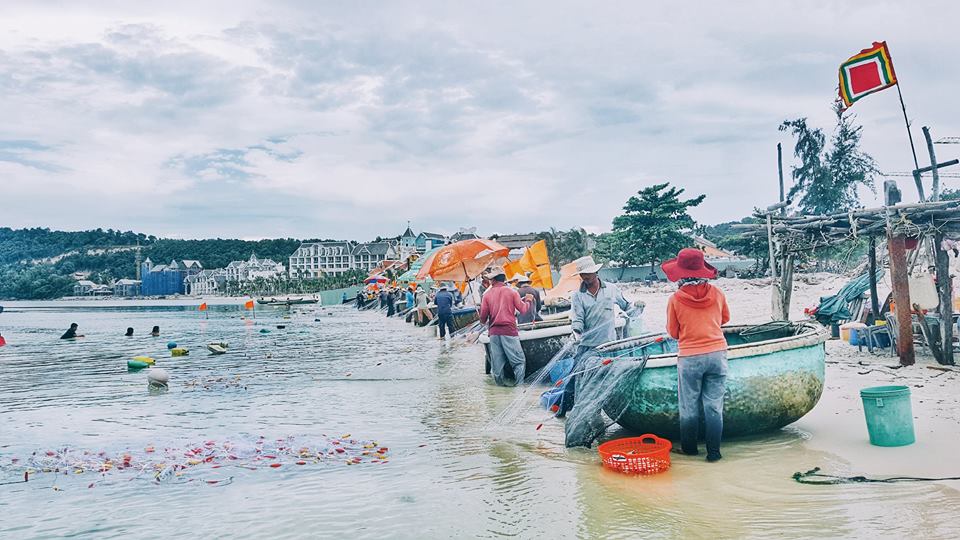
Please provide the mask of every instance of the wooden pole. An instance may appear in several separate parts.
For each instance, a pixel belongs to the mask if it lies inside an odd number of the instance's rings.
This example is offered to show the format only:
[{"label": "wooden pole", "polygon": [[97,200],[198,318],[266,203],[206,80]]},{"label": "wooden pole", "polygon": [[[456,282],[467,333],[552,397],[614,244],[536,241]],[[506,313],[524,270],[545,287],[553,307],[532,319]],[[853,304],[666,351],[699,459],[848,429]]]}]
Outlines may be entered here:
[{"label": "wooden pole", "polygon": [[771,320],[781,320],[783,308],[782,307],[782,297],[777,272],[775,252],[774,248],[772,220],[771,213],[767,212],[768,243],[768,252],[771,274],[771,286],[772,290],[771,303]]},{"label": "wooden pole", "polygon": [[900,191],[894,181],[886,180],[884,184],[884,199],[886,207],[885,217],[891,278],[898,330],[896,339],[901,366],[913,365],[915,361],[911,315],[912,305],[909,295],[908,274],[904,237],[900,235],[894,235],[891,219],[892,212],[891,207],[899,203],[901,199]]},{"label": "wooden pole", "polygon": [[[915,164],[915,170],[920,169],[918,162],[909,122],[905,107],[899,82],[896,83],[898,94],[909,139],[913,160]],[[917,187],[920,201],[925,202],[922,183],[919,174],[915,172],[914,177]]]},{"label": "wooden pole", "polygon": [[939,175],[935,152],[929,128],[923,125],[922,130],[926,141],[931,163],[931,170],[933,179],[931,201],[939,201]]},{"label": "wooden pole", "polygon": [[871,313],[873,320],[871,324],[880,317],[880,308],[877,287],[876,272],[877,274],[876,247],[876,240],[874,236],[870,236],[868,253],[869,263],[869,281],[871,300]]},{"label": "wooden pole", "polygon": [[[785,200],[785,194],[782,161],[782,147],[781,143],[777,143],[778,176],[779,178],[779,202],[783,203]],[[780,215],[785,217],[786,213],[785,206],[780,209]]]},{"label": "wooden pole", "polygon": [[[940,344],[941,354],[938,360],[944,365],[954,365],[953,348],[952,344],[953,336],[952,280],[949,270],[949,258],[946,252],[941,247],[944,237],[942,233],[938,232],[933,235],[933,249],[937,288],[939,298],[940,332]],[[926,141],[931,164],[931,169],[933,180],[931,197],[933,201],[939,201],[939,179],[938,166],[929,127],[925,126],[922,129]]]},{"label": "wooden pole", "polygon": [[781,299],[780,303],[781,315],[781,320],[790,320],[790,308],[793,284],[794,255],[788,252],[784,248],[784,254],[782,258],[780,290]]},{"label": "wooden pole", "polygon": [[899,357],[901,366],[907,366],[915,364],[915,356],[913,340],[911,309],[907,271],[904,237],[889,235],[888,240],[891,273],[896,315],[899,329],[897,339]]},{"label": "wooden pole", "polygon": [[952,280],[949,270],[949,255],[940,247],[944,237],[943,233],[936,233],[933,238],[936,256],[935,263],[937,287],[939,298],[939,313],[941,321],[940,327],[941,363],[947,365],[955,365],[952,343],[953,339],[953,301]]}]

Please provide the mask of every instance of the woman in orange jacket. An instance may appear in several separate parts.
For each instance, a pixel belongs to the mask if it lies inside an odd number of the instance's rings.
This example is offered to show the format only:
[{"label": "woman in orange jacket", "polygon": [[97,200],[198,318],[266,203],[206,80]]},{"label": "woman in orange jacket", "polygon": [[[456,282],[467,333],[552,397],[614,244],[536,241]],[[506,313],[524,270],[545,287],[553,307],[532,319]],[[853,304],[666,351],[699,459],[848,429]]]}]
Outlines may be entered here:
[{"label": "woman in orange jacket", "polygon": [[714,462],[721,459],[720,448],[723,426],[723,404],[727,371],[727,345],[721,326],[729,321],[730,316],[725,297],[721,291],[707,281],[717,277],[717,269],[705,262],[701,250],[688,248],[680,251],[675,259],[664,262],[661,267],[669,280],[678,282],[679,289],[667,302],[667,330],[669,335],[678,340],[678,388],[680,419],[681,453],[697,456],[701,402],[704,414],[707,461]]}]

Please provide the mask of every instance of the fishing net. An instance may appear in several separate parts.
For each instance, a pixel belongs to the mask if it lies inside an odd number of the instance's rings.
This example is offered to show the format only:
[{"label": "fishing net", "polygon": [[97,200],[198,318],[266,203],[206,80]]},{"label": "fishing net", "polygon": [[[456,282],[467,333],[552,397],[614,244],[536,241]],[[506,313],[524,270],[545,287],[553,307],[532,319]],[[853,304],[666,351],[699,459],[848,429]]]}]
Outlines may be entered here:
[{"label": "fishing net", "polygon": [[245,436],[221,441],[209,440],[183,445],[150,445],[110,450],[94,450],[70,447],[34,451],[30,455],[5,457],[0,463],[0,485],[24,482],[40,477],[60,478],[90,478],[89,489],[102,482],[113,480],[146,480],[158,483],[169,482],[198,482],[215,485],[232,482],[230,472],[240,469],[250,471],[312,465],[367,465],[389,463],[389,449],[371,440],[354,439],[349,433],[337,437],[324,437],[320,439],[309,439],[292,436],[271,440],[264,436]]},{"label": "fishing net", "polygon": [[[615,322],[611,320],[606,326],[600,326],[587,330],[579,340],[571,336],[545,366],[530,376],[523,390],[492,422],[503,425],[514,423],[531,403],[531,393],[539,394],[539,404],[550,411],[551,415],[535,426],[538,431],[544,423],[555,418],[565,418],[565,446],[589,446],[618,420],[623,411],[613,411],[612,418],[603,412],[610,403],[611,396],[621,389],[625,378],[637,375],[637,370],[643,370],[648,355],[644,352],[647,343],[663,341],[661,336],[650,336],[647,340],[641,339],[633,349],[638,357],[599,355],[593,347],[581,345],[585,342],[594,342],[594,337],[609,335]],[[638,320],[642,311],[642,305],[625,314],[630,318]],[[548,378],[552,386],[544,388]],[[625,410],[626,404],[620,407]]]}]

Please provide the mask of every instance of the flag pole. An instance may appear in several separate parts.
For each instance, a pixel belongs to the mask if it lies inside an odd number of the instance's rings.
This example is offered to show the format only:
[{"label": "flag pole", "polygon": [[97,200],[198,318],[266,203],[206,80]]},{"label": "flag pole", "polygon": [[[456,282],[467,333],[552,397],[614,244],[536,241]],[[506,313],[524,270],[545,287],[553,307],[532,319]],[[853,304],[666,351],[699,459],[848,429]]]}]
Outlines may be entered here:
[{"label": "flag pole", "polygon": [[920,173],[917,171],[920,169],[910,126],[899,82],[897,80],[896,85],[906,127],[907,131],[915,167],[913,175],[918,191],[920,202],[925,202],[925,198]]}]

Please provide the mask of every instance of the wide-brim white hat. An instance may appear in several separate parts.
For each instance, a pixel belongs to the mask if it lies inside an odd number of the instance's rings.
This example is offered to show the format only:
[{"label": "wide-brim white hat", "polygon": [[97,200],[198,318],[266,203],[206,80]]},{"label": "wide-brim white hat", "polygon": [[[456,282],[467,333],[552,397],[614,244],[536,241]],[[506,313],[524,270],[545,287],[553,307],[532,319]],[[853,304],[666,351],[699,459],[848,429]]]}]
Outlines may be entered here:
[{"label": "wide-brim white hat", "polygon": [[586,256],[575,260],[576,270],[573,275],[596,273],[602,268],[603,264],[597,264],[591,256]]},{"label": "wide-brim white hat", "polygon": [[504,269],[500,266],[495,266],[488,269],[486,274],[489,279],[493,279],[500,275],[506,275]]}]

